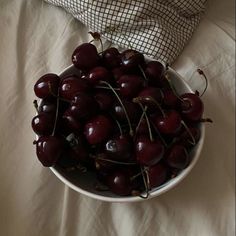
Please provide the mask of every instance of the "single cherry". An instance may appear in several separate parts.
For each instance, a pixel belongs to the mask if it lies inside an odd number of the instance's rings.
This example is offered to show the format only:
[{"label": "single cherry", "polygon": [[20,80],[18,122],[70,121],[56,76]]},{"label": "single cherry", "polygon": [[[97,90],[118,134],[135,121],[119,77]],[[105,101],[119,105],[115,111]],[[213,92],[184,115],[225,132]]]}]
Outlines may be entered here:
[{"label": "single cherry", "polygon": [[114,160],[123,161],[129,161],[130,157],[131,159],[132,149],[132,144],[131,139],[129,136],[125,135],[119,135],[121,136],[113,137],[113,138],[108,140],[105,145],[105,150],[108,155],[110,159]]},{"label": "single cherry", "polygon": [[87,77],[87,79],[92,85],[96,85],[100,82],[98,81],[105,81],[109,82],[111,79],[111,74],[105,67],[99,66],[98,67],[92,68],[89,73]]},{"label": "single cherry", "polygon": [[181,126],[181,117],[177,111],[173,110],[169,110],[164,113],[164,115],[158,116],[153,119],[153,121],[159,131],[163,134],[171,135],[175,134],[180,130]]},{"label": "single cherry", "polygon": [[[145,88],[138,94],[138,98],[140,98],[143,105],[148,107],[148,111],[150,111],[152,112],[157,110],[157,106],[156,105],[153,101],[154,100],[159,103],[161,103],[163,99],[163,94],[160,88],[153,87],[150,86]],[[151,100],[146,100],[147,97],[151,97],[153,99]]]},{"label": "single cherry", "polygon": [[83,70],[88,70],[95,67],[99,65],[99,62],[100,58],[98,54],[97,50],[95,46],[89,43],[84,43],[82,44],[76,48],[72,55],[72,61],[73,63],[78,69]]},{"label": "single cherry", "polygon": [[170,167],[180,169],[184,169],[189,163],[189,157],[188,153],[184,147],[184,146],[176,144],[169,149],[165,158],[167,163]]},{"label": "single cherry", "polygon": [[[129,118],[132,123],[135,123],[139,118],[141,113],[138,105],[130,101],[122,99],[122,102],[128,114]],[[125,112],[122,106],[119,102],[115,101],[112,107],[112,113],[118,121],[123,122],[127,121],[126,120],[126,117]]]},{"label": "single cherry", "polygon": [[56,98],[52,97],[50,98],[48,98],[42,99],[38,108],[38,112],[41,113],[50,113],[54,115],[55,115],[56,111]]},{"label": "single cherry", "polygon": [[120,91],[119,91],[122,96],[126,98],[132,98],[136,96],[139,93],[143,86],[143,80],[140,76],[134,75],[122,75],[117,82],[117,84],[120,89]]},{"label": "single cherry", "polygon": [[135,144],[135,148],[136,156],[137,160],[141,165],[150,166],[157,164],[162,158],[164,154],[164,147],[162,143],[158,140],[153,140],[152,142],[148,136],[141,136],[139,137],[138,137],[136,142]]},{"label": "single cherry", "polygon": [[61,97],[67,100],[72,100],[77,93],[82,92],[88,92],[90,89],[89,82],[77,76],[73,75],[72,75],[63,79],[60,85],[59,94]]},{"label": "single cherry", "polygon": [[81,133],[82,129],[83,129],[82,124],[76,117],[74,117],[71,111],[72,110],[66,110],[62,117],[64,125],[72,132],[76,134],[77,134]]},{"label": "single cherry", "polygon": [[168,108],[176,109],[178,106],[180,100],[178,98],[174,93],[172,90],[168,89],[166,90],[164,90],[163,93],[163,105]]},{"label": "single cherry", "polygon": [[201,118],[204,110],[204,106],[202,101],[198,95],[197,94],[189,93],[185,93],[180,96],[182,100],[181,104],[180,104],[182,116],[187,120],[190,121],[199,121]]},{"label": "single cherry", "polygon": [[94,117],[85,124],[84,130],[84,134],[89,144],[93,145],[94,144],[98,144],[103,142],[107,140],[111,134],[112,133],[113,125],[112,121],[107,116],[103,115],[98,115]]},{"label": "single cherry", "polygon": [[167,179],[168,175],[168,170],[163,164],[159,163],[153,166],[149,167],[148,174],[148,176],[150,188],[154,188],[159,186],[163,184]]},{"label": "single cherry", "polygon": [[31,123],[33,131],[38,135],[48,135],[52,134],[53,129],[54,125],[55,118],[52,114],[48,113],[40,113],[32,119],[32,123]]},{"label": "single cherry", "polygon": [[47,98],[53,96],[57,96],[59,83],[60,81],[60,77],[55,74],[51,73],[47,74],[46,74],[39,78],[37,82],[35,83],[34,87],[34,91],[37,97],[42,98]]},{"label": "single cherry", "polygon": [[139,67],[137,66],[144,64],[144,58],[143,54],[139,52],[132,49],[130,49],[123,51],[121,54],[121,59],[123,66],[127,67],[127,68],[131,69],[135,67]]},{"label": "single cherry", "polygon": [[64,144],[61,138],[60,137],[52,136],[42,136],[36,141],[34,141],[34,144],[36,144],[36,153],[39,160],[43,165],[43,166],[48,167],[55,165],[57,161],[62,153],[64,146]]},{"label": "single cherry", "polygon": [[104,90],[106,89],[101,90],[103,89],[96,91],[95,92],[94,97],[98,104],[101,111],[107,111],[112,107],[114,100],[113,96],[112,96],[111,92]]},{"label": "single cherry", "polygon": [[99,107],[95,99],[91,96],[85,93],[78,93],[73,99],[71,103],[71,105],[68,109],[68,112],[74,117],[78,119],[86,120],[90,118],[96,114],[98,112],[99,108]]},{"label": "single cherry", "polygon": [[123,170],[117,170],[112,173],[113,174],[108,175],[107,183],[109,188],[113,193],[123,196],[129,195],[130,194],[132,190],[132,186],[131,177],[129,173]]},{"label": "single cherry", "polygon": [[114,68],[119,67],[121,63],[120,54],[118,50],[119,49],[113,48],[115,47],[111,47],[107,49],[103,52],[102,56],[104,64],[105,62],[106,67],[110,68]]},{"label": "single cherry", "polygon": [[145,74],[149,81],[149,84],[153,86],[161,87],[161,84],[163,79],[163,75],[165,70],[163,65],[160,62],[156,61],[151,61],[147,63],[145,70]]}]

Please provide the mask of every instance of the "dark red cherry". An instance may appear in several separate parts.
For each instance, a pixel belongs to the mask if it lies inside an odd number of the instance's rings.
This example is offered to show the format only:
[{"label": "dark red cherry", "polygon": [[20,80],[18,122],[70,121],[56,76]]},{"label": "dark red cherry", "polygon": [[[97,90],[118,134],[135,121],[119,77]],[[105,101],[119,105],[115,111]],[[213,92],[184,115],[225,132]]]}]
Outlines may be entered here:
[{"label": "dark red cherry", "polygon": [[90,118],[96,114],[98,112],[99,108],[99,107],[95,99],[91,96],[85,93],[78,93],[74,98],[71,103],[71,105],[68,109],[68,112],[76,118],[79,119],[86,120]]},{"label": "dark red cherry", "polygon": [[163,184],[167,179],[168,175],[168,170],[163,164],[159,163],[153,166],[149,167],[148,174],[149,181],[150,185],[150,188],[154,188],[159,186]]},{"label": "dark red cherry", "polygon": [[179,101],[179,100],[172,90],[168,89],[166,90],[164,90],[163,93],[163,105],[169,108],[177,109],[176,108],[178,107]]},{"label": "dark red cherry", "polygon": [[94,117],[85,124],[84,130],[84,134],[89,144],[93,145],[94,144],[98,144],[103,142],[107,140],[111,134],[112,133],[113,125],[112,121],[106,116],[104,115],[98,115]]},{"label": "dark red cherry", "polygon": [[[200,134],[200,129],[197,127],[188,127],[188,132],[186,129],[181,133],[179,137],[179,141],[183,146],[187,147],[191,147],[198,143],[199,139],[200,141],[201,132]],[[192,135],[192,136],[188,133],[190,132]]]},{"label": "dark red cherry", "polygon": [[32,123],[31,123],[33,131],[37,134],[40,135],[48,135],[52,134],[53,129],[54,125],[55,118],[52,114],[46,113],[40,113],[32,119]]},{"label": "dark red cherry", "polygon": [[43,166],[48,167],[55,165],[57,161],[62,153],[64,146],[64,144],[61,138],[60,137],[52,136],[40,136],[38,140],[33,143],[36,144],[36,153],[39,160],[43,165]]},{"label": "dark red cherry", "polygon": [[46,99],[42,99],[38,108],[38,112],[41,113],[50,113],[54,115],[56,112],[56,98],[44,98]]},{"label": "dark red cherry", "polygon": [[[141,112],[138,105],[137,104],[127,100],[123,100],[122,98],[122,102],[124,106],[125,107],[128,114],[129,118],[132,122],[135,122],[140,118]],[[120,103],[117,101],[113,104],[112,111],[112,112],[117,120],[121,122],[125,122],[127,121],[124,110]]]},{"label": "dark red cherry", "polygon": [[35,84],[34,87],[34,91],[37,97],[42,98],[47,98],[53,96],[53,95],[56,96],[58,92],[58,88],[60,80],[60,77],[55,74],[51,73],[43,75]]},{"label": "dark red cherry", "polygon": [[98,54],[97,50],[95,46],[89,43],[84,43],[82,44],[76,48],[72,55],[72,61],[73,63],[78,69],[83,70],[88,70],[99,65],[99,62],[100,58]]},{"label": "dark red cherry", "polygon": [[81,132],[83,128],[81,123],[77,118],[72,115],[70,110],[66,110],[62,117],[64,125],[72,132],[76,134],[79,134]]},{"label": "dark red cherry", "polygon": [[138,65],[142,65],[144,62],[144,58],[143,54],[142,54],[139,52],[132,49],[130,49],[123,51],[121,54],[121,59],[123,66],[124,66],[131,69],[131,68],[138,67]]},{"label": "dark red cherry", "polygon": [[129,161],[130,157],[131,159],[132,147],[132,143],[130,137],[122,135],[122,136],[115,137],[107,141],[105,145],[105,150],[107,154],[108,154],[110,159],[114,160],[125,161]]},{"label": "dark red cherry", "polygon": [[71,152],[73,156],[74,159],[84,164],[88,164],[90,162],[89,153],[89,149],[88,145],[85,140],[83,136],[81,134],[73,145],[71,145]]},{"label": "dark red cherry", "polygon": [[151,61],[147,63],[145,70],[145,74],[149,81],[149,84],[153,86],[161,87],[161,82],[163,79],[162,75],[164,74],[164,67],[160,62],[156,61]]},{"label": "dark red cherry", "polygon": [[125,196],[130,194],[132,190],[132,186],[131,177],[129,173],[125,171],[120,170],[116,170],[116,171],[109,175],[107,180],[107,184],[110,190],[114,193],[118,195]]},{"label": "dark red cherry", "polygon": [[135,144],[135,149],[137,161],[142,165],[149,166],[154,165],[159,162],[162,158],[164,154],[164,147],[162,143],[158,140],[151,141],[149,137],[147,136],[139,136]]},{"label": "dark red cherry", "polygon": [[92,68],[89,73],[87,77],[87,79],[92,85],[96,85],[99,84],[100,81],[105,81],[109,82],[111,79],[111,75],[109,71],[104,67],[100,66],[94,68]]},{"label": "dark red cherry", "polygon": [[174,110],[169,110],[171,111],[166,111],[164,116],[158,116],[153,119],[154,123],[159,131],[164,134],[171,135],[176,133],[180,130],[181,126],[181,117],[178,112]]},{"label": "dark red cherry", "polygon": [[112,74],[114,78],[116,81],[123,75],[127,74],[127,68],[126,68],[123,66],[115,68],[112,70]]},{"label": "dark red cherry", "polygon": [[[159,105],[162,102],[163,96],[162,90],[158,88],[149,86],[149,87],[144,88],[138,95],[138,98],[140,98],[142,104],[148,107],[148,111],[154,111],[158,110],[158,108],[154,101],[152,101],[155,100]],[[148,98],[151,97],[154,100],[149,100],[145,100],[145,98]]]},{"label": "dark red cherry", "polygon": [[111,68],[119,67],[121,63],[120,54],[118,50],[119,49],[117,49],[113,47],[106,49],[103,53],[102,55],[104,63],[105,63],[106,67]]},{"label": "dark red cherry", "polygon": [[197,94],[190,93],[186,93],[180,96],[183,101],[181,103],[181,111],[182,115],[186,120],[193,121],[199,121],[201,118],[204,110],[204,106],[203,103],[200,98]]},{"label": "dark red cherry", "polygon": [[72,100],[77,93],[82,92],[87,92],[91,89],[90,88],[88,81],[78,77],[74,75],[73,75],[63,79],[60,85],[60,88],[59,93],[61,97],[67,100]]},{"label": "dark red cherry", "polygon": [[184,169],[189,163],[189,157],[188,153],[184,147],[184,146],[176,144],[174,145],[173,145],[167,153],[168,153],[165,158],[167,163],[170,167],[180,169]]},{"label": "dark red cherry", "polygon": [[136,96],[139,93],[143,86],[143,79],[140,77],[136,75],[122,75],[117,82],[117,84],[120,89],[120,91],[119,91],[122,96],[126,98],[132,98]]},{"label": "dark red cherry", "polygon": [[107,91],[103,89],[104,90],[101,90],[95,91],[94,97],[97,102],[99,106],[101,111],[107,111],[111,108],[113,104],[113,100],[114,100],[112,95],[111,92]]}]

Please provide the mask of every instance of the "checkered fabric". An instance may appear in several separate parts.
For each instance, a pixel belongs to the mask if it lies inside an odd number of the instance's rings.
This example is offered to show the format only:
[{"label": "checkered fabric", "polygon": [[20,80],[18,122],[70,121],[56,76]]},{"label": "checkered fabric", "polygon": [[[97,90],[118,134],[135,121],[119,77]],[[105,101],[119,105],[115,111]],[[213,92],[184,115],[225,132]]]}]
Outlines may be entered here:
[{"label": "checkered fabric", "polygon": [[117,45],[124,48],[132,48],[138,50],[146,55],[160,60],[166,63],[172,63],[181,52],[185,45],[191,37],[195,28],[198,25],[201,15],[205,8],[206,0],[114,0],[44,0],[55,5],[63,7],[75,17],[89,27],[92,31],[100,32],[103,36]]}]

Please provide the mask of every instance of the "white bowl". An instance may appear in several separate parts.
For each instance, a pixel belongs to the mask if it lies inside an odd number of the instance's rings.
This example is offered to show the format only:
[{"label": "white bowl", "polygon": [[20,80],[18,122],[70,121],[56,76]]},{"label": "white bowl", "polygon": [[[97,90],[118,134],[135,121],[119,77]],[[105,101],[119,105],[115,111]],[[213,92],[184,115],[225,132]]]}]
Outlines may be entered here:
[{"label": "white bowl", "polygon": [[[51,171],[65,184],[77,192],[96,199],[109,202],[134,202],[143,201],[146,200],[138,196],[119,196],[107,191],[96,191],[94,186],[95,180],[95,174],[91,172],[80,173],[79,171],[75,172],[66,172],[56,166],[50,167]],[[205,127],[201,122],[200,126],[201,136],[199,141],[196,145],[191,152],[192,158],[191,162],[188,167],[182,170],[175,178],[171,179],[160,186],[151,190],[150,194],[148,199],[155,197],[173,188],[185,178],[189,173],[195,165],[199,157],[204,142],[205,132]],[[179,74],[176,73],[173,69],[169,68],[169,72],[168,73],[171,80],[178,93],[190,92],[194,93],[190,87]],[[60,75],[63,77],[70,74],[80,74],[79,70],[72,65],[63,71]]]}]

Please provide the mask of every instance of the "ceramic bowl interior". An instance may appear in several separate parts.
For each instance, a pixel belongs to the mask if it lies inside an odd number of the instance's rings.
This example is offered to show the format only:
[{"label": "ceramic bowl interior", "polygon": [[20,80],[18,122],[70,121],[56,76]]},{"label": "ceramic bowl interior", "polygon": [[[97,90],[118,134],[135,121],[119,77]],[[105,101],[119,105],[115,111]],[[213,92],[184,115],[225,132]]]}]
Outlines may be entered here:
[{"label": "ceramic bowl interior", "polygon": [[[119,196],[107,191],[96,191],[95,189],[96,177],[94,173],[88,171],[84,173],[78,171],[74,172],[66,172],[62,169],[56,165],[56,166],[50,168],[55,175],[65,184],[77,192],[93,198],[105,201],[112,202],[134,202],[146,200],[137,196],[126,196],[128,197]],[[197,145],[193,149],[190,154],[192,159],[190,165],[179,173],[179,175],[160,186],[151,190],[150,193],[149,198],[155,197],[173,188],[185,178],[194,166],[199,158],[200,153],[204,142],[205,132],[204,124],[200,124],[201,137]],[[170,78],[176,90],[180,94],[186,92],[193,92],[190,87],[179,74],[177,74],[171,67],[168,71],[169,78]],[[59,76],[64,77],[70,74],[80,74],[80,71],[72,65],[63,71]]]}]

